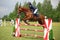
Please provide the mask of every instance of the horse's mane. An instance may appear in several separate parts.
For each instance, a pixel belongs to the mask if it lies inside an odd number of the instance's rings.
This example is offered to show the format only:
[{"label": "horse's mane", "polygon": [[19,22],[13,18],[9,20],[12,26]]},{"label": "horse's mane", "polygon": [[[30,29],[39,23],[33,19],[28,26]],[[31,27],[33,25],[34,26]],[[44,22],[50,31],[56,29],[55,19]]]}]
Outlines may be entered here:
[{"label": "horse's mane", "polygon": [[21,7],[24,11],[30,11],[30,9],[29,8]]}]

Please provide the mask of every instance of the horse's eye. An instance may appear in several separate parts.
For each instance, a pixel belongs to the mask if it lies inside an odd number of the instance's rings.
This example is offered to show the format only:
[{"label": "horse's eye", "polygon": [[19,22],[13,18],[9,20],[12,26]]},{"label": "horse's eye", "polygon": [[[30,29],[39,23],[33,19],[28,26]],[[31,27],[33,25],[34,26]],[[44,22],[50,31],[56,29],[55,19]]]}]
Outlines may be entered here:
[{"label": "horse's eye", "polygon": [[18,10],[21,11],[21,9]]}]

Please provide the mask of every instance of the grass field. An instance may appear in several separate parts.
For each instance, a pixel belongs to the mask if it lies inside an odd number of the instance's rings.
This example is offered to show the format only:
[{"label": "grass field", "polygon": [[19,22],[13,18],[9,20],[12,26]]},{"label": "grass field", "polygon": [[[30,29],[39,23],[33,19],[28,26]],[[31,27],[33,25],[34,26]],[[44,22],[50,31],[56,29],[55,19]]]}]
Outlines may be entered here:
[{"label": "grass field", "polygon": [[[26,37],[20,37],[16,38],[18,37],[13,37],[12,34],[13,30],[12,32],[13,28],[13,27],[9,22],[5,23],[8,24],[6,26],[2,25],[4,26],[0,26],[0,40],[43,40],[43,38],[39,38],[28,36],[29,37],[24,36]],[[60,33],[60,22],[53,22],[53,33],[55,40],[60,40],[60,35],[59,37]],[[37,32],[29,31],[25,31],[21,30],[21,33],[25,34],[25,33],[29,34],[27,33],[31,34],[35,34],[43,36],[43,32]],[[43,28],[41,27],[29,26],[21,26],[21,28],[25,28],[38,29],[43,30]],[[33,22],[32,21],[32,23],[33,23]]]}]

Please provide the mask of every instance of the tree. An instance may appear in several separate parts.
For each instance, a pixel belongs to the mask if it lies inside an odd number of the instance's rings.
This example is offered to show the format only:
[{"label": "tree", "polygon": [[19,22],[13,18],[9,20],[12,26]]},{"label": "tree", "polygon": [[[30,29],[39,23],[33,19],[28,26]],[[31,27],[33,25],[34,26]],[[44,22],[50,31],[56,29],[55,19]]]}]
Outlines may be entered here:
[{"label": "tree", "polygon": [[6,15],[1,19],[3,20],[10,21],[10,17],[9,19],[8,15]]},{"label": "tree", "polygon": [[18,4],[18,2],[17,2],[13,11],[13,12],[10,13],[9,16],[10,19],[15,19],[17,16]]},{"label": "tree", "polygon": [[40,1],[37,5],[38,11],[40,13],[42,13],[42,7]]},{"label": "tree", "polygon": [[56,13],[57,18],[56,18],[59,23],[60,19],[60,14],[59,16],[60,12],[60,0],[56,9],[57,12]]},{"label": "tree", "polygon": [[29,8],[28,3],[25,2],[23,6],[23,7],[28,8]]},{"label": "tree", "polygon": [[59,11],[60,13],[60,0],[57,7],[57,11]]},{"label": "tree", "polygon": [[44,15],[46,15],[51,18],[52,16],[52,8],[51,1],[49,0],[44,0],[43,7],[42,5]]},{"label": "tree", "polygon": [[33,6],[37,7],[36,6],[36,4],[35,0],[33,2]]}]

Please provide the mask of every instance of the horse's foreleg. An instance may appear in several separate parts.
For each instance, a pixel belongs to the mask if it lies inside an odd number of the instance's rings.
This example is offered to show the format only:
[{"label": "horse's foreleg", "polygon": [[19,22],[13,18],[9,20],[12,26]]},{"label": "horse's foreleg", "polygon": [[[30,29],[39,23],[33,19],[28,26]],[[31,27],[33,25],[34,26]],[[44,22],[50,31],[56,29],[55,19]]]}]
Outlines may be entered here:
[{"label": "horse's foreleg", "polygon": [[24,20],[24,21],[27,25],[31,25],[26,21],[28,20]]},{"label": "horse's foreleg", "polygon": [[28,19],[29,21],[30,17],[25,17],[23,20],[26,24],[30,25],[27,21]]}]

